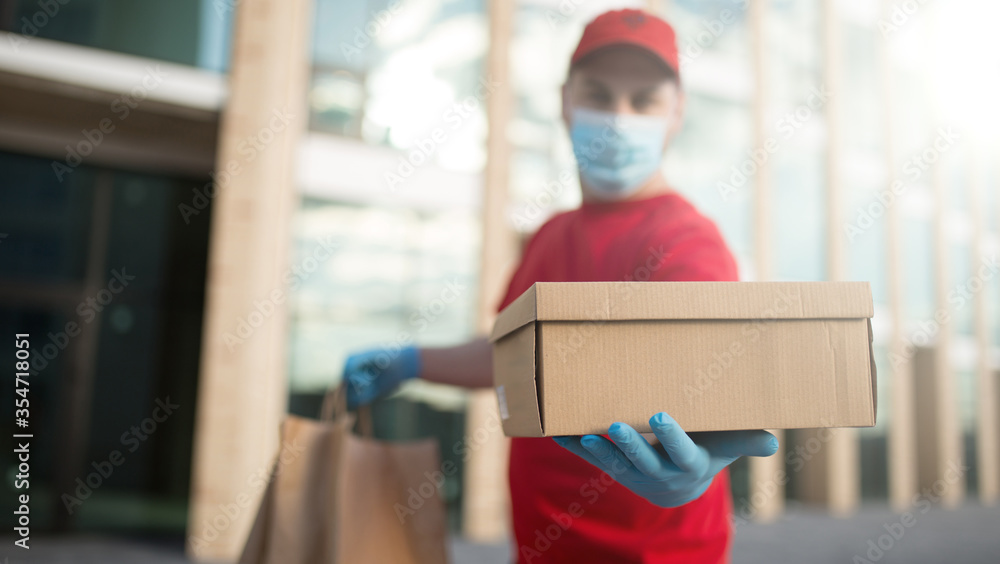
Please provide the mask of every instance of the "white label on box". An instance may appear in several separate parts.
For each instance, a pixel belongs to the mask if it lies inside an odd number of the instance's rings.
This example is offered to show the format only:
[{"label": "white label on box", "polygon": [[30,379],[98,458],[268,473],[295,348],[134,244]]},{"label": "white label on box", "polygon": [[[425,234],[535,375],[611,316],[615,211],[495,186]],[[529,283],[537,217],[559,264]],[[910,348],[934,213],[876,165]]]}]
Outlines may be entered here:
[{"label": "white label on box", "polygon": [[502,420],[506,420],[510,417],[503,384],[496,387],[499,405],[499,409]]}]

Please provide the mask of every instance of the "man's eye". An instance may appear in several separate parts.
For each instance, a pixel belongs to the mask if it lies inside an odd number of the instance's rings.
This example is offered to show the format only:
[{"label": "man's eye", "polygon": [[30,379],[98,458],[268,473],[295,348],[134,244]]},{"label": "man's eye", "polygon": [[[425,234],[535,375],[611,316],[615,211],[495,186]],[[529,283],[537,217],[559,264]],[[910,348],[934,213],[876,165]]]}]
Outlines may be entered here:
[{"label": "man's eye", "polygon": [[609,97],[607,93],[599,92],[590,92],[587,97],[591,101],[601,103],[606,103],[609,101]]}]

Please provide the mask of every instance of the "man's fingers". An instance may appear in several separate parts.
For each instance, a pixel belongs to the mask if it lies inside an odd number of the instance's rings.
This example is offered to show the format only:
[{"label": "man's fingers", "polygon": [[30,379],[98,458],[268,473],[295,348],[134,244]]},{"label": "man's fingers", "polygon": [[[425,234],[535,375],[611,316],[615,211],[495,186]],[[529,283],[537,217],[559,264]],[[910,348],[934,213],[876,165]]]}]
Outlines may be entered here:
[{"label": "man's fingers", "polygon": [[581,437],[577,436],[558,436],[553,438],[556,443],[585,460],[596,467],[606,470],[603,463],[599,460],[589,451],[580,444]]},{"label": "man's fingers", "polygon": [[595,457],[601,462],[601,466],[609,475],[614,476],[619,475],[629,470],[635,468],[631,462],[614,443],[602,437],[594,435],[586,435],[580,438],[580,444]]},{"label": "man's fingers", "polygon": [[617,446],[640,472],[652,477],[662,474],[664,469],[664,461],[660,453],[640,434],[627,424],[621,423],[613,423],[609,429],[609,436]]},{"label": "man's fingers", "polygon": [[556,443],[577,455],[613,477],[635,468],[631,462],[614,443],[604,438],[592,435],[584,436],[564,436],[554,437]]},{"label": "man's fingers", "polygon": [[713,475],[721,471],[742,456],[771,456],[777,449],[777,439],[765,431],[725,431],[719,432],[692,433],[692,439],[703,448],[709,452],[711,462],[709,470]]},{"label": "man's fingers", "polygon": [[653,416],[649,422],[652,430],[672,462],[681,470],[687,472],[702,472],[708,464],[708,458],[706,454],[668,414],[662,412]]},{"label": "man's fingers", "polygon": [[738,458],[742,456],[769,456],[775,453],[778,447],[778,441],[771,433],[761,430],[751,431],[725,431],[694,434],[693,439],[713,456]]},{"label": "man's fingers", "polygon": [[[742,456],[770,456],[777,451],[777,439],[767,431],[738,431],[695,433],[688,435],[667,413],[660,413],[650,419],[651,428],[670,460],[680,471],[698,474],[715,474]],[[647,476],[655,477],[672,468],[663,456],[629,425],[616,423],[608,430],[613,442],[596,435],[555,437],[556,442],[593,465],[614,476],[633,469]]]}]

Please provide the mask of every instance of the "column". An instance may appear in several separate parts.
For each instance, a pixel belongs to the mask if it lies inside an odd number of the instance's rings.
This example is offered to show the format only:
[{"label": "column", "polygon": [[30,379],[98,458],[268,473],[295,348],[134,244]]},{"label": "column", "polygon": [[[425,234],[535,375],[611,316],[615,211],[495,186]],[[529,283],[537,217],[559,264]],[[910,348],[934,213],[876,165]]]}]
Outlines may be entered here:
[{"label": "column", "polygon": [[[297,204],[294,170],[296,144],[307,123],[306,91],[309,66],[311,0],[243,0],[225,5],[236,9],[229,99],[221,120],[213,202],[206,303],[195,432],[187,549],[195,560],[233,561],[238,557],[257,510],[262,488],[255,477],[268,471],[278,448],[278,429],[287,404],[286,318],[288,290],[282,276],[289,266],[290,220]],[[249,335],[237,333],[237,324],[259,314],[254,302],[269,300],[275,308],[256,323]]]},{"label": "column", "polygon": [[[495,316],[494,308],[501,298],[517,257],[516,238],[506,218],[511,147],[505,133],[513,111],[512,96],[508,70],[510,41],[515,7],[513,2],[490,0],[488,10],[491,40],[485,72],[500,85],[487,101],[488,135],[483,204],[483,246],[480,272],[478,328],[481,334],[488,334]],[[471,540],[482,542],[499,541],[508,533],[509,488],[507,481],[507,457],[509,442],[501,431],[490,432],[488,439],[471,451],[466,465],[463,508],[463,534]],[[497,428],[493,425],[485,426],[490,418],[499,419],[496,396],[492,390],[471,392],[468,405],[467,434],[481,428]]]},{"label": "column", "polygon": [[[826,105],[827,145],[826,159],[827,183],[826,213],[827,231],[826,237],[827,277],[830,281],[846,280],[845,253],[842,229],[843,223],[842,182],[840,170],[842,163],[841,145],[842,53],[840,18],[835,0],[822,0],[823,86],[833,93]],[[803,498],[813,502],[825,504],[834,515],[846,515],[855,509],[859,502],[860,492],[860,457],[857,430],[849,427],[829,430],[811,430],[801,433],[804,442],[816,438],[822,446],[813,459],[803,468],[801,481]]]},{"label": "column", "polygon": [[[751,506],[746,512],[759,521],[774,520],[783,510],[787,478],[784,468],[786,434],[779,430],[771,430],[778,439],[780,447],[777,453],[768,458],[748,457],[749,483],[749,502]],[[753,120],[753,147],[764,147],[770,133],[766,122],[768,99],[764,22],[766,12],[770,6],[769,2],[763,0],[752,2],[749,6],[749,21],[751,41],[751,53],[754,78],[754,89],[752,106]],[[766,281],[772,277],[773,261],[773,241],[770,228],[772,224],[771,177],[771,159],[759,164],[755,182],[753,210],[754,222],[754,261],[757,280]],[[735,507],[738,516],[742,514],[741,507]]]},{"label": "column", "polygon": [[[998,388],[997,381],[991,369],[990,356],[991,352],[990,337],[992,329],[987,285],[997,283],[995,278],[991,281],[982,281],[984,287],[973,294],[974,333],[977,359],[975,368],[978,392],[977,397],[976,443],[979,500],[987,505],[996,503],[1000,494],[1000,440],[998,414],[1000,406],[997,402]],[[977,275],[986,254],[984,242],[986,235],[984,221],[985,179],[976,145],[972,149],[973,156],[970,168],[972,177],[968,185],[969,207],[973,222],[971,253],[972,276]]]},{"label": "column", "polygon": [[[892,329],[889,355],[890,365],[882,368],[881,377],[890,377],[890,401],[887,452],[889,503],[895,511],[904,511],[909,508],[917,488],[916,443],[916,419],[913,402],[913,371],[912,358],[905,351],[905,307],[899,207],[901,202],[886,208],[887,237],[886,248],[890,314]],[[895,134],[893,71],[889,50],[889,38],[879,34],[882,113],[884,117],[883,128],[885,139],[885,161],[887,168],[886,186],[890,189],[898,179]],[[882,0],[883,18],[887,18],[893,6],[892,0]]]}]

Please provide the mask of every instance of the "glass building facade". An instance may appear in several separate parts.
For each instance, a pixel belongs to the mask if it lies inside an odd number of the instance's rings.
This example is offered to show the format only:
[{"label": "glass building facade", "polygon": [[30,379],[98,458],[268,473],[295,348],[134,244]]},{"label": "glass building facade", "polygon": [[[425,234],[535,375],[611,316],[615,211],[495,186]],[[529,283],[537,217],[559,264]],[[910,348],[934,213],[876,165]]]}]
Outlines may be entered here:
[{"label": "glass building facade", "polygon": [[[872,282],[879,424],[858,433],[860,498],[884,504],[904,462],[893,462],[892,437],[925,438],[895,418],[906,399],[895,387],[921,361],[914,348],[948,347],[938,368],[953,391],[969,495],[980,494],[983,412],[1000,399],[982,399],[983,383],[1000,368],[1000,281],[995,262],[1000,249],[1000,142],[997,136],[1000,59],[985,27],[999,16],[993,3],[965,1],[927,4],[831,0],[769,0],[756,9],[744,0],[577,1],[521,0],[512,3],[504,38],[489,36],[498,5],[482,0],[315,0],[311,23],[307,130],[297,150],[293,189],[300,197],[288,243],[297,280],[289,304],[287,380],[290,412],[313,416],[349,353],[372,346],[449,345],[471,338],[482,328],[484,257],[488,244],[484,213],[501,214],[506,229],[522,241],[552,214],[580,204],[572,153],[561,115],[560,87],[582,27],[598,13],[623,6],[648,8],[668,18],[677,30],[687,104],[684,125],[667,154],[663,169],[672,185],[719,225],[747,280],[864,280]],[[80,420],[88,432],[82,460],[100,459],[119,441],[116,431],[144,413],[126,399],[173,394],[195,404],[211,205],[188,222],[177,210],[210,175],[187,166],[139,164],[128,151],[86,163],[64,184],[51,176],[51,165],[86,124],[54,134],[51,124],[24,125],[34,94],[23,86],[17,59],[32,41],[78,57],[126,55],[144,64],[162,62],[225,82],[230,68],[236,0],[51,2],[52,14],[34,0],[0,0],[0,31],[16,33],[0,56],[0,327],[28,326],[43,335],[73,321],[89,268],[111,270],[119,259],[141,266],[135,298],[116,303],[101,319],[87,369],[93,373]],[[194,412],[156,440],[77,517],[80,528],[180,529],[187,502]],[[376,433],[383,437],[437,436],[447,453],[467,433],[468,397],[464,391],[415,382],[376,409]],[[62,355],[39,379],[39,402],[58,402],[60,386],[77,371]],[[508,178],[502,186],[488,176],[491,132],[509,150]],[[444,487],[455,529],[461,528],[467,481],[462,471]],[[214,131],[226,106],[184,107],[175,114]],[[747,463],[734,466],[734,491],[738,502],[754,491]],[[108,94],[99,86],[76,95],[55,81],[70,104],[82,104]],[[490,104],[502,104],[498,92],[509,96],[509,120],[490,124]],[[145,142],[164,132],[162,122],[135,119]],[[72,425],[46,411],[38,420],[51,431]],[[40,452],[41,468],[59,465],[55,446]],[[488,208],[484,193],[502,191],[504,209]],[[929,333],[926,327],[942,310],[950,320]],[[54,521],[59,506],[53,486],[46,501]],[[95,244],[101,221],[107,223],[106,245]],[[39,483],[56,482],[56,471],[41,470]],[[314,260],[320,246],[334,249],[327,260]],[[763,140],[773,140],[776,150],[760,157]],[[208,138],[193,124],[189,139]],[[758,222],[760,205],[767,209],[767,225]],[[786,496],[798,497],[794,477]],[[789,433],[787,447],[804,437]]]},{"label": "glass building facade", "polygon": [[[777,149],[767,155],[770,263],[766,280],[865,280],[871,282],[875,306],[876,357],[880,368],[878,425],[859,431],[862,499],[887,499],[890,476],[887,445],[892,409],[891,367],[892,301],[891,268],[901,268],[904,335],[911,335],[942,306],[935,299],[938,270],[947,270],[956,285],[973,272],[971,241],[975,213],[984,226],[986,246],[995,245],[996,169],[984,161],[970,166],[971,144],[945,148],[935,172],[913,174],[913,159],[935,143],[941,120],[926,109],[940,107],[918,47],[938,34],[926,9],[901,23],[892,6],[866,2],[770,1],[758,22],[751,19],[749,3],[741,1],[601,2],[579,3],[523,0],[515,4],[509,40],[509,86],[514,108],[505,130],[511,149],[507,220],[511,229],[526,237],[554,212],[580,204],[576,183],[560,184],[560,173],[576,171],[560,110],[568,58],[585,23],[604,10],[629,6],[656,9],[676,26],[687,106],[684,126],[668,153],[664,170],[671,184],[717,222],[739,262],[743,280],[760,279],[754,210],[761,156],[755,156],[755,120]],[[469,39],[466,63],[440,64],[439,53],[426,45],[451,18],[447,33],[459,38],[485,30],[486,7],[447,2],[435,16],[399,11],[398,29],[373,37],[370,46],[337,50],[318,28],[312,92],[313,132],[342,136],[405,153],[441,119],[436,107],[467,94],[483,71],[484,44]],[[967,461],[975,468],[976,377],[973,311],[972,299],[953,312],[954,375]],[[383,5],[338,10],[320,3],[320,13],[339,16],[340,37],[357,37],[354,47],[365,43],[362,25],[384,26],[376,15]],[[467,172],[482,172],[484,115],[479,113],[463,140]],[[902,195],[892,202],[900,219],[897,247],[891,250],[883,192],[892,178],[903,181]],[[361,338],[341,341],[359,345],[384,341],[417,306],[403,302],[394,327],[379,324]],[[419,340],[430,344],[455,342],[472,333],[473,319],[465,320]],[[475,212],[460,220],[452,216],[441,230],[473,233],[482,228]],[[991,314],[999,313],[995,284],[986,284],[983,293]],[[749,493],[745,467],[736,466],[736,496]],[[969,186],[977,182],[985,200],[976,210],[969,207]],[[383,123],[381,96],[404,97],[386,105],[399,114]],[[931,251],[938,236],[947,239],[944,266]],[[753,59],[753,29],[759,25],[762,40],[760,61]],[[395,60],[408,61],[418,61],[382,82]],[[831,239],[837,237],[843,264],[830,263]],[[934,208],[944,206],[944,232],[935,227]],[[443,146],[434,164],[453,167]],[[476,285],[476,271],[467,271],[470,288]],[[951,77],[968,84],[972,72]],[[463,256],[475,257],[475,245],[470,243]],[[412,31],[422,16],[426,32]],[[989,355],[997,354],[994,328]],[[980,89],[996,88],[977,77]],[[994,138],[975,150],[988,152]],[[936,202],[932,182],[944,197]],[[974,493],[975,470],[968,479]],[[416,253],[437,254],[426,247]],[[431,70],[441,64],[451,71]]]}]

